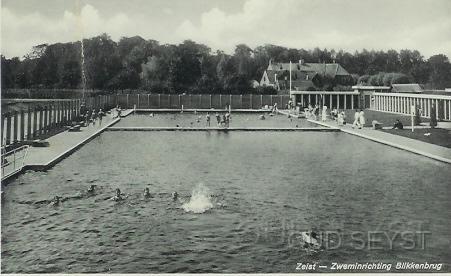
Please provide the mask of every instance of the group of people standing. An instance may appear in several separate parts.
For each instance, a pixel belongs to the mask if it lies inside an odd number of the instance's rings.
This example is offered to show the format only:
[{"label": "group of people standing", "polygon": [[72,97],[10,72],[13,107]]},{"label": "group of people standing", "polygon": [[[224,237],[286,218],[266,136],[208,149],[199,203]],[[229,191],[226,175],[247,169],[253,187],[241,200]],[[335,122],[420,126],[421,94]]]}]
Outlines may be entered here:
[{"label": "group of people standing", "polygon": [[105,114],[102,110],[103,109],[98,109],[100,110],[96,112],[94,109],[90,111],[85,111],[87,112],[83,115],[86,128],[88,126],[91,124],[94,126],[95,126],[97,121],[99,122],[99,126],[101,126],[102,122],[102,119]]},{"label": "group of people standing", "polygon": [[[337,122],[337,125],[341,126],[346,125],[346,114],[344,110],[341,111],[336,108],[332,109],[329,115],[328,106],[323,106],[321,110],[321,122],[327,122],[328,115],[333,120]],[[354,121],[352,125],[353,129],[356,127],[360,129],[364,126],[366,121],[365,116],[363,109],[355,111],[354,117]],[[319,116],[320,110],[318,103],[313,107],[310,103],[307,108],[304,108],[304,111],[307,118],[312,118],[317,121]]]},{"label": "group of people standing", "polygon": [[356,128],[361,129],[365,124],[366,123],[365,116],[363,109],[360,109],[360,112],[359,110],[355,110],[354,117],[354,121],[352,127],[353,128],[358,127]]},{"label": "group of people standing", "polygon": [[[337,122],[338,125],[341,126],[346,125],[346,114],[344,111],[344,110],[340,112],[338,109],[334,108],[330,113],[330,117]],[[327,117],[327,106],[325,106],[323,107],[322,116],[322,120],[323,122],[326,121]]]},{"label": "group of people standing", "polygon": [[[225,128],[229,127],[231,118],[231,114],[228,112],[224,113],[222,116],[217,112],[216,112],[215,116],[216,118],[217,124],[218,126],[227,127]],[[209,126],[210,126],[209,119],[207,119],[208,125]],[[209,113],[207,113],[207,116],[209,116]]]},{"label": "group of people standing", "polygon": [[[311,118],[313,117],[315,121],[316,119],[317,121],[319,114],[319,105],[317,105],[317,104],[313,107],[310,103],[307,108],[304,109],[304,111],[306,115],[306,117]],[[327,110],[327,107],[326,108]],[[323,111],[324,113],[324,110]]]}]

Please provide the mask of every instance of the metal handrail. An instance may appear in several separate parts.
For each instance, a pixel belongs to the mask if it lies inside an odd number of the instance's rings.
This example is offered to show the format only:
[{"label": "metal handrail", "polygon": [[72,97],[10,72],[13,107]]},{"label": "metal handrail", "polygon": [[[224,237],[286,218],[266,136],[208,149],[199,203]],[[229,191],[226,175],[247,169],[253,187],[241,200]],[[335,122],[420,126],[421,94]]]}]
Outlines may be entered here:
[{"label": "metal handrail", "polygon": [[[2,152],[1,157],[1,179],[3,180],[16,172],[21,170],[24,166],[25,158],[28,152],[29,146],[30,145],[24,145],[5,153]],[[5,174],[5,169],[9,167],[10,166],[12,166],[12,171]],[[12,161],[8,161],[6,158],[10,156],[14,156]],[[3,152],[4,148],[2,148]]]}]

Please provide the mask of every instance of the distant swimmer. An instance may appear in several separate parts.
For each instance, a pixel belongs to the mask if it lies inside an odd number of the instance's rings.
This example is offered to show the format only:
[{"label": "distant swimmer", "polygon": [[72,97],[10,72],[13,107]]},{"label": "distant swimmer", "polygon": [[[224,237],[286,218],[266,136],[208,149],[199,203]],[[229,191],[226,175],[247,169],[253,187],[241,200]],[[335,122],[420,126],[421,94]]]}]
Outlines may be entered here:
[{"label": "distant swimmer", "polygon": [[260,121],[261,120],[265,120],[265,116],[263,114],[259,116]]},{"label": "distant swimmer", "polygon": [[144,190],[144,198],[146,198],[146,199],[151,197],[150,191],[148,187],[147,186]]},{"label": "distant swimmer", "polygon": [[305,248],[318,249],[321,247],[318,241],[319,238],[317,233],[313,231],[308,231],[304,232],[301,232],[301,236],[303,241],[303,247]]},{"label": "distant swimmer", "polygon": [[116,189],[116,195],[110,199],[116,201],[121,201],[125,199],[122,196],[121,192],[119,188]]},{"label": "distant swimmer", "polygon": [[150,113],[149,115],[150,117],[154,117],[154,113]]},{"label": "distant swimmer", "polygon": [[52,206],[59,206],[61,202],[60,199],[60,197],[59,196],[55,196],[53,200],[51,201],[49,205]]},{"label": "distant swimmer", "polygon": [[197,123],[200,123],[202,116],[198,116],[197,121]]},{"label": "distant swimmer", "polygon": [[175,201],[178,199],[178,193],[177,192],[173,192],[172,195],[172,200]]},{"label": "distant swimmer", "polygon": [[94,195],[95,193],[95,185],[90,185],[90,186],[87,191],[87,193],[86,191],[87,195]]}]

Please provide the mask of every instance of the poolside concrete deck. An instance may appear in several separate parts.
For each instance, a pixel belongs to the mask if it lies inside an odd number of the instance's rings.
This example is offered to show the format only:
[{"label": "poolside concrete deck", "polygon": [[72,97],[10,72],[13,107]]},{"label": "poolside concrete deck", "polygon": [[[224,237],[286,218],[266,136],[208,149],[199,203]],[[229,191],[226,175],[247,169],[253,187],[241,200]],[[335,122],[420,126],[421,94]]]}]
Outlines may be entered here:
[{"label": "poolside concrete deck", "polygon": [[109,116],[107,116],[103,119],[101,127],[98,123],[94,126],[82,127],[80,132],[72,132],[64,131],[47,139],[50,145],[47,147],[30,147],[26,158],[25,159],[25,170],[47,170],[82,146],[97,136],[107,128],[120,120],[118,117],[114,119]]},{"label": "poolside concrete deck", "polygon": [[337,126],[336,122],[328,120],[329,121],[324,122],[308,119],[308,121],[325,127],[329,127],[338,129],[346,133],[354,135],[387,145],[408,151],[431,158],[433,159],[451,164],[451,149],[444,147],[432,144],[409,138],[397,135],[396,135],[366,127],[361,129],[353,129],[351,125],[348,124],[344,126]]}]

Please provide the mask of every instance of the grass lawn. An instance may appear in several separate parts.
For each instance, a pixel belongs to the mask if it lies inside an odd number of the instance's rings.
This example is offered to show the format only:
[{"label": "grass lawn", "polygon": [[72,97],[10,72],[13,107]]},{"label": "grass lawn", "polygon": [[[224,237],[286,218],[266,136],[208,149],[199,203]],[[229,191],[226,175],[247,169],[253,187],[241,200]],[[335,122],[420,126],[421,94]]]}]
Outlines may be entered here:
[{"label": "grass lawn", "polygon": [[[372,120],[376,120],[382,123],[384,127],[394,126],[393,125],[397,118],[402,122],[405,127],[411,125],[411,118],[409,115],[405,115],[395,114],[377,111],[369,110],[364,110],[366,122],[365,127],[372,127]],[[346,110],[346,121],[351,124],[353,123],[355,110]],[[425,125],[429,125],[429,119],[425,118],[421,118],[421,122]]]},{"label": "grass lawn", "polygon": [[[451,149],[451,130],[438,128],[430,129],[432,128],[425,128],[423,129],[415,129],[413,133],[410,129],[404,129],[400,130],[398,129],[380,130],[385,132],[410,138],[437,145],[446,147]],[[425,136],[424,133],[430,133],[430,136]]]}]

